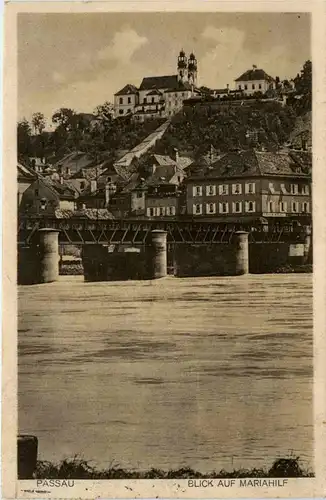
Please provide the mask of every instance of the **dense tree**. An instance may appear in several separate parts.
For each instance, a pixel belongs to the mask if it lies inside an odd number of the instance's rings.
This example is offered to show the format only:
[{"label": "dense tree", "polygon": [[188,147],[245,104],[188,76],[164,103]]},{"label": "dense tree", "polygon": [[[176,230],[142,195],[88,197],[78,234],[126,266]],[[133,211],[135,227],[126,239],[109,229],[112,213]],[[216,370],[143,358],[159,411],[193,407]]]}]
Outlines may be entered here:
[{"label": "dense tree", "polygon": [[45,128],[46,124],[45,118],[43,114],[39,112],[37,112],[32,115],[32,118],[31,122],[34,129],[34,133],[37,134],[41,134]]},{"label": "dense tree", "polygon": [[72,130],[74,128],[77,119],[75,111],[69,108],[61,108],[55,112],[52,117],[52,122],[66,131]]},{"label": "dense tree", "polygon": [[21,157],[27,157],[30,155],[31,151],[31,127],[28,121],[24,118],[24,119],[17,123],[17,142],[18,156]]},{"label": "dense tree", "polygon": [[301,73],[297,75],[294,80],[295,86],[297,92],[303,94],[311,94],[312,90],[312,64],[310,60],[309,60],[304,63]]},{"label": "dense tree", "polygon": [[111,123],[113,119],[114,114],[114,110],[113,105],[109,102],[107,101],[102,104],[97,106],[94,111],[95,116],[101,120],[104,124]]}]

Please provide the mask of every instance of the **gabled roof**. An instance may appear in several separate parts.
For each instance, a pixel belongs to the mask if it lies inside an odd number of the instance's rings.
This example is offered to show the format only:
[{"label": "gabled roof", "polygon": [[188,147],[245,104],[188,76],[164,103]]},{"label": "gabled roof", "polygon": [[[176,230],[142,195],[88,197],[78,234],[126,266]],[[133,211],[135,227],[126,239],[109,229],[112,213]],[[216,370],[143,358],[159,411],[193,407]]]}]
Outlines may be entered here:
[{"label": "gabled roof", "polygon": [[38,176],[36,172],[29,167],[26,166],[20,163],[17,163],[17,171],[18,179],[24,179],[31,181],[35,180]]},{"label": "gabled roof", "polygon": [[261,80],[271,81],[275,80],[264,71],[265,70],[259,69],[252,69],[248,70],[235,80],[236,82],[239,81],[254,81]]},{"label": "gabled roof", "polygon": [[171,157],[167,155],[163,155],[153,154],[154,159],[155,159],[158,164],[158,165],[163,166],[176,165],[176,163]]},{"label": "gabled roof", "polygon": [[136,94],[138,91],[137,87],[131,84],[127,84],[126,86],[121,89],[121,90],[114,94],[115,96],[124,95]]},{"label": "gabled roof", "polygon": [[161,97],[162,93],[156,89],[153,89],[153,90],[146,95],[146,96],[159,95],[160,95]]},{"label": "gabled roof", "polygon": [[233,178],[257,176],[299,176],[306,177],[310,174],[308,161],[303,162],[289,151],[284,151],[276,153],[253,150],[248,150],[244,151],[226,153],[209,167],[199,163],[197,165],[197,172],[190,177],[227,178]]},{"label": "gabled roof", "polygon": [[177,75],[170,75],[166,76],[159,76],[147,77],[143,78],[142,82],[140,86],[139,90],[150,90],[155,88],[158,89],[164,89],[173,87],[177,86],[178,82],[178,79]]}]

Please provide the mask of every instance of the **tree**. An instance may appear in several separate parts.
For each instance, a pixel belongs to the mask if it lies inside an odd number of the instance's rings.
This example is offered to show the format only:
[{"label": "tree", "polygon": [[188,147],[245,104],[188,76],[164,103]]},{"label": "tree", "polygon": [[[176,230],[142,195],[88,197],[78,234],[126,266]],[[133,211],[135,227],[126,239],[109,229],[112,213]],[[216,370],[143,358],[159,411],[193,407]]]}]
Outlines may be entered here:
[{"label": "tree", "polygon": [[17,125],[17,141],[18,155],[21,156],[29,156],[31,151],[31,128],[29,123],[24,117]]},{"label": "tree", "polygon": [[301,94],[311,94],[312,90],[312,64],[310,60],[309,60],[304,63],[301,73],[297,75],[294,80],[296,91]]},{"label": "tree", "polygon": [[114,112],[114,108],[112,104],[110,102],[106,101],[102,104],[97,106],[94,111],[95,116],[100,119],[105,123],[111,123],[113,119]]},{"label": "tree", "polygon": [[34,129],[35,134],[41,134],[45,128],[46,124],[45,118],[43,114],[39,112],[37,112],[32,115],[32,120],[31,122]]},{"label": "tree", "polygon": [[61,108],[55,112],[52,117],[52,122],[60,127],[66,131],[72,130],[74,128],[76,121],[76,112],[73,110],[69,108]]}]

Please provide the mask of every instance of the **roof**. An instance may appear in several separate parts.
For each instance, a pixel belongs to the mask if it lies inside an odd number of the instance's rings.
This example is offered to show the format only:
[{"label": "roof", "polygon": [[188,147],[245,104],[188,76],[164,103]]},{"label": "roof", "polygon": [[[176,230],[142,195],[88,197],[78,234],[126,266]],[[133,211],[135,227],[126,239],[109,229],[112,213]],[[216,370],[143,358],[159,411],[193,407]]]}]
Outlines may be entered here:
[{"label": "roof", "polygon": [[17,163],[17,172],[18,178],[24,178],[24,179],[32,181],[36,179],[38,176],[36,172],[30,168],[20,163]]},{"label": "roof", "polygon": [[251,69],[249,70],[248,70],[235,80],[236,81],[252,81],[263,80],[271,81],[275,80],[264,71],[265,70],[259,69]]},{"label": "roof", "polygon": [[99,209],[85,208],[87,209],[76,210],[76,211],[60,209],[55,210],[55,217],[59,219],[84,218],[94,220],[112,220],[115,218],[109,210],[105,209]]},{"label": "roof", "polygon": [[142,82],[140,86],[139,90],[150,90],[155,88],[158,89],[164,89],[173,87],[177,86],[178,82],[178,79],[177,75],[170,75],[166,76],[159,76],[147,77],[143,78]]},{"label": "roof", "polygon": [[295,176],[308,177],[311,171],[308,160],[300,158],[290,151],[284,151],[276,153],[253,150],[248,150],[244,151],[226,153],[215,162],[208,168],[204,162],[197,164],[197,171],[190,178],[204,177],[213,178],[222,178],[262,176]]},{"label": "roof", "polygon": [[124,95],[136,94],[138,91],[137,87],[131,84],[127,84],[120,90],[116,93],[114,94],[115,96]]},{"label": "roof", "polygon": [[214,89],[213,92],[218,94],[221,93],[229,93],[229,88],[224,88],[222,89]]},{"label": "roof", "polygon": [[63,183],[54,180],[48,177],[47,178],[43,177],[39,177],[38,182],[42,183],[47,187],[56,195],[61,199],[71,200],[75,199],[76,192],[75,188],[73,188],[67,185],[65,181],[63,181]]},{"label": "roof", "polygon": [[156,89],[153,89],[153,90],[149,92],[146,96],[157,95],[162,95],[162,93]]},{"label": "roof", "polygon": [[177,84],[176,85],[165,90],[164,93],[175,92],[189,91],[193,88],[192,87],[188,82],[177,82]]},{"label": "roof", "polygon": [[163,155],[153,154],[153,156],[157,163],[161,166],[177,165],[176,164],[176,163],[171,157],[167,155]]},{"label": "roof", "polygon": [[184,176],[184,172],[175,165],[166,165],[162,166],[157,166],[153,174],[148,177],[145,181],[145,185],[152,186],[166,184],[171,184],[173,177],[177,174]]},{"label": "roof", "polygon": [[91,156],[84,152],[73,152],[66,155],[52,166],[56,171],[61,167],[70,169],[74,171],[81,170],[79,169],[89,167],[95,164],[95,159]]}]

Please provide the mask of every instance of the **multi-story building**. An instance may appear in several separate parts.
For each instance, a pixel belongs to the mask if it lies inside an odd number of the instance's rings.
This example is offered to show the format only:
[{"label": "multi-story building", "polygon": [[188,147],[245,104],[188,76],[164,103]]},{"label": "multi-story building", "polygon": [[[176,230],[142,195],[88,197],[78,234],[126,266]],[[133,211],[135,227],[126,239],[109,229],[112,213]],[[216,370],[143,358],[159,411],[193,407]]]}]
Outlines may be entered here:
[{"label": "multi-story building", "polygon": [[187,58],[183,49],[179,54],[177,62],[177,74],[173,75],[144,77],[139,88],[129,84],[114,95],[114,102],[115,116],[117,117],[126,115],[131,113],[139,121],[143,121],[147,118],[160,117],[167,117],[179,111],[182,106],[183,100],[188,99],[195,91],[197,83],[197,60],[192,52],[187,60]]},{"label": "multi-story building", "polygon": [[124,87],[114,95],[114,112],[116,117],[126,115],[130,113],[134,113],[135,108],[138,103],[138,88],[131,84],[128,84]]},{"label": "multi-story building", "polygon": [[246,151],[227,153],[210,166],[197,165],[197,170],[185,180],[187,213],[197,218],[213,218],[221,220],[243,220],[262,217],[270,219],[290,217],[295,218],[309,217],[311,213],[311,172],[309,155],[297,154],[290,151],[276,153],[251,150]]},{"label": "multi-story building", "polygon": [[242,91],[244,95],[252,95],[258,92],[265,93],[269,90],[274,89],[276,85],[274,79],[270,76],[263,70],[253,66],[253,69],[248,70],[236,79],[235,78],[236,90]]}]

